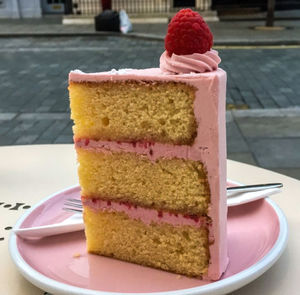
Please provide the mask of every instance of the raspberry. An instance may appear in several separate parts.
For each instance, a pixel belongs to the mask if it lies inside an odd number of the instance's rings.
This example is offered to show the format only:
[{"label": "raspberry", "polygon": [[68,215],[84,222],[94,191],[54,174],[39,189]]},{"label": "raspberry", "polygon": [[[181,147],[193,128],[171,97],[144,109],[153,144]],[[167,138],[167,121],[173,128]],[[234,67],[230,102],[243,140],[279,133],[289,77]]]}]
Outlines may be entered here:
[{"label": "raspberry", "polygon": [[178,55],[186,55],[196,53],[204,53],[212,48],[213,42],[213,36],[208,26],[199,13],[195,12],[190,9],[182,9],[174,16],[168,26],[168,31],[165,40],[165,47],[170,57],[174,53]]}]

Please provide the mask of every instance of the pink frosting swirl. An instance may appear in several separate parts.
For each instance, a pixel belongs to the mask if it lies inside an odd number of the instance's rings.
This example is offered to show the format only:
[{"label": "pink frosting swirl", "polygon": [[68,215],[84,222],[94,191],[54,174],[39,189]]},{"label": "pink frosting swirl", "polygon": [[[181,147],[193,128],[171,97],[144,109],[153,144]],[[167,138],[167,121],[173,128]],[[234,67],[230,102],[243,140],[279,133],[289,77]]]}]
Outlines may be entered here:
[{"label": "pink frosting swirl", "polygon": [[167,73],[176,74],[182,74],[194,72],[195,73],[211,72],[218,69],[218,65],[221,61],[220,57],[218,56],[218,52],[215,50],[210,50],[203,54],[196,53],[189,55],[177,55],[173,53],[172,56],[169,56],[166,51],[161,55],[160,60],[160,68],[163,72]]}]

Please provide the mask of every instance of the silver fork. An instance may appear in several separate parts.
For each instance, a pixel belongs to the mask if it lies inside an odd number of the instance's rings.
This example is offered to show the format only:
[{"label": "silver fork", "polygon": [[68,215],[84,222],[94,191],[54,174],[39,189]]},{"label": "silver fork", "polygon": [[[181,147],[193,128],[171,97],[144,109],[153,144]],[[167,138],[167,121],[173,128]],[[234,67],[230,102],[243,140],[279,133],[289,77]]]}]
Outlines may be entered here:
[{"label": "silver fork", "polygon": [[[14,233],[24,238],[39,238],[54,235],[79,231],[84,229],[84,224],[82,216],[83,207],[80,199],[67,199],[64,204],[63,210],[74,213],[63,221],[59,223],[47,225],[28,228],[21,228],[13,229]],[[247,186],[243,188],[247,191],[245,192],[237,191],[233,193],[227,189],[227,204],[229,207],[247,203],[256,200],[269,196],[276,193],[280,192],[280,187],[282,187],[282,184],[275,184],[277,185],[274,189],[274,184],[263,184],[265,185]],[[256,189],[256,191],[252,190]]]},{"label": "silver fork", "polygon": [[[235,206],[251,202],[271,195],[280,192],[280,188],[284,187],[282,183],[270,183],[266,184],[258,184],[254,185],[236,186],[227,188],[227,203],[228,207]],[[64,204],[63,210],[71,212],[82,213],[83,209],[82,205],[81,200],[77,199],[68,199]]]}]

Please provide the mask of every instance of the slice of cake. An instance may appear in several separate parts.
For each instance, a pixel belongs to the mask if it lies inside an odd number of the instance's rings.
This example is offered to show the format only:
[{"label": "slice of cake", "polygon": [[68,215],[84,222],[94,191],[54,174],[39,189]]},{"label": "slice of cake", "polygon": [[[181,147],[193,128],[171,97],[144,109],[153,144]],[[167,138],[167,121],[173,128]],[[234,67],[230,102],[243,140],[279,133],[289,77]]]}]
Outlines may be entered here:
[{"label": "slice of cake", "polygon": [[[166,40],[166,52],[161,56],[160,68],[140,70],[127,69],[123,70],[88,74],[77,70],[70,73],[69,84],[71,116],[74,121],[74,138],[79,164],[78,169],[84,213],[85,229],[88,252],[106,256],[182,274],[215,280],[220,278],[228,263],[226,239],[226,158],[225,105],[226,73],[218,67],[220,60],[216,51],[211,50],[212,40],[210,31],[198,13],[186,9],[179,12],[172,20]],[[185,22],[193,28],[188,30],[188,37],[182,35],[181,30]],[[176,40],[178,31],[185,40],[183,47],[178,47]],[[199,44],[186,50],[190,42]]]}]

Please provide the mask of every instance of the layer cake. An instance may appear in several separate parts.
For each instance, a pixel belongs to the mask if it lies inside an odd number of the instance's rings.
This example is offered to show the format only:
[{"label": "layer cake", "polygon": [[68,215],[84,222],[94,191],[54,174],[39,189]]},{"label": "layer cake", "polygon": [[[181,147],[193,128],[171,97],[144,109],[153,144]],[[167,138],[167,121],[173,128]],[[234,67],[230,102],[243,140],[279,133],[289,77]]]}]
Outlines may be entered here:
[{"label": "layer cake", "polygon": [[72,71],[69,76],[69,84],[71,116],[74,121],[74,138],[79,164],[78,172],[81,188],[88,252],[93,253],[161,269],[181,274],[215,280],[220,278],[228,263],[226,239],[226,154],[225,109],[226,73],[218,67],[220,60],[216,51],[211,49],[205,52],[180,55],[166,51],[161,55],[160,68],[139,70],[129,69],[97,73],[84,73],[78,70]]}]

